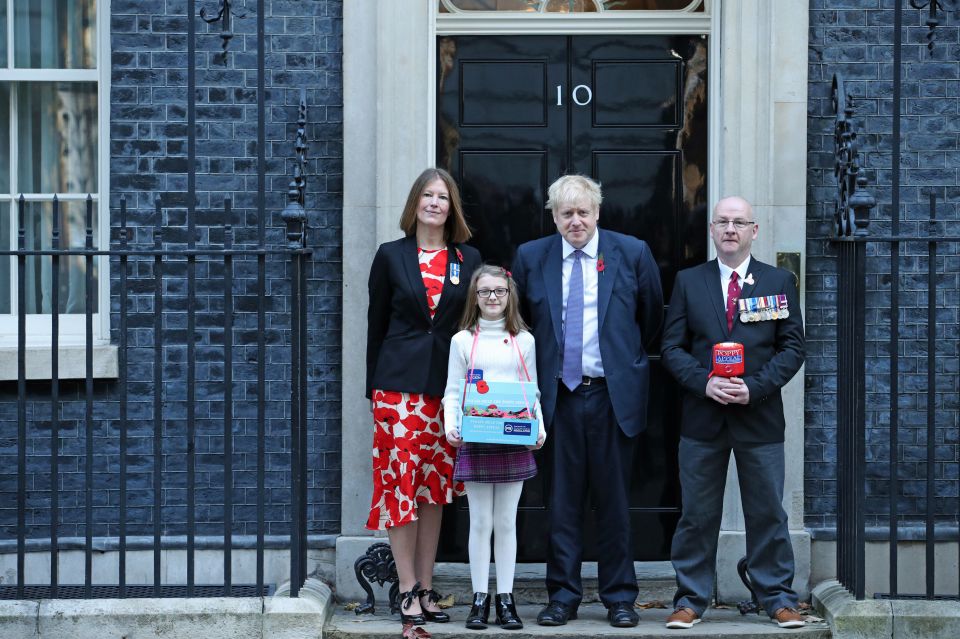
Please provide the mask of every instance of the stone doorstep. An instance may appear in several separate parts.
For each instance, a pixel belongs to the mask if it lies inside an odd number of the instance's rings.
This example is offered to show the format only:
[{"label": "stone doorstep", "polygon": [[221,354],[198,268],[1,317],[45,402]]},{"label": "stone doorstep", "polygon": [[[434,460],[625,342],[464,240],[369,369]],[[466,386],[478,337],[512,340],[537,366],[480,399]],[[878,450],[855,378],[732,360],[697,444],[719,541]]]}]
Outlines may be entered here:
[{"label": "stone doorstep", "polygon": [[[586,639],[591,637],[678,638],[687,637],[760,638],[796,636],[805,639],[829,639],[831,634],[826,622],[812,623],[801,629],[782,629],[771,622],[767,616],[749,615],[743,616],[735,609],[710,609],[702,622],[689,630],[667,630],[664,623],[671,610],[665,609],[638,610],[641,622],[634,628],[613,628],[608,624],[604,607],[600,603],[581,604],[578,614],[578,619],[560,627],[541,627],[536,624],[536,617],[541,605],[520,605],[518,612],[525,625],[523,629],[518,631],[502,630],[493,622],[485,632],[465,629],[464,622],[470,607],[461,604],[447,610],[453,619],[447,624],[428,623],[423,626],[436,639],[479,639],[492,635],[513,639],[525,639],[529,637],[548,637]],[[324,639],[397,639],[400,630],[399,616],[387,614],[380,606],[374,615],[357,615],[340,607],[334,613],[324,630]],[[495,616],[491,610],[491,623]]]},{"label": "stone doorstep", "polygon": [[877,637],[896,639],[955,639],[960,636],[960,601],[886,600],[866,599],[858,602],[837,580],[828,580],[815,587],[812,592],[813,605],[820,615],[830,623],[834,639],[867,639]]},{"label": "stone doorstep", "polygon": [[[676,588],[675,574],[670,562],[636,562],[635,567],[640,591],[637,599],[642,602],[661,601],[670,604]],[[453,594],[455,602],[464,603],[472,600],[472,589],[468,563],[440,563],[435,566],[433,588],[444,596]],[[513,594],[518,604],[542,604],[548,600],[545,584],[545,564],[541,563],[517,564]],[[598,602],[597,587],[597,562],[584,562],[582,573],[585,603]],[[494,592],[496,584],[495,564],[491,564],[490,575],[490,591]]]}]

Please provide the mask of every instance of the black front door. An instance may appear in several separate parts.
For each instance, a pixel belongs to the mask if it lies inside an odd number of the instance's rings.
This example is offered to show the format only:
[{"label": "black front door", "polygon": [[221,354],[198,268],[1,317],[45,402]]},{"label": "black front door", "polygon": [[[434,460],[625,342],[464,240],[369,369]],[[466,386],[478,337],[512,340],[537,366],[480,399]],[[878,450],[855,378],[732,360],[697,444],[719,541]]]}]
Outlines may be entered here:
[{"label": "black front door", "polygon": [[[548,184],[565,173],[583,173],[601,181],[604,199],[600,215],[600,227],[635,235],[649,243],[660,267],[665,299],[669,299],[676,271],[706,260],[707,115],[706,100],[707,38],[699,36],[464,36],[438,38],[438,165],[450,170],[461,186],[466,216],[475,233],[472,242],[488,261],[510,266],[518,244],[556,232],[549,210],[544,209]],[[678,391],[654,354],[649,426],[638,442],[631,493],[631,510],[636,560],[668,559],[670,541],[679,516],[680,496],[676,462],[679,408]],[[518,560],[543,561],[546,556],[546,519],[543,512],[551,498],[547,489],[552,471],[549,445],[537,456],[539,476],[526,482],[518,519]],[[468,510],[465,498],[445,512],[439,559],[449,561],[467,561]],[[587,526],[585,560],[595,560],[593,539],[600,533]]]}]

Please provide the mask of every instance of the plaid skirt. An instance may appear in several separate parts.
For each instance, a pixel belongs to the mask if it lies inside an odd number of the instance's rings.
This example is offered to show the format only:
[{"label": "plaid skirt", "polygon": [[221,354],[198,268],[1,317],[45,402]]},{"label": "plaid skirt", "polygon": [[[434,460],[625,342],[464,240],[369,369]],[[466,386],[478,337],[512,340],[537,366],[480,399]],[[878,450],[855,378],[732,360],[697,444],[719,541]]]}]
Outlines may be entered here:
[{"label": "plaid skirt", "polygon": [[487,444],[465,443],[458,451],[454,473],[454,481],[461,482],[499,483],[527,480],[536,475],[537,468],[532,452],[524,446],[501,444]]}]

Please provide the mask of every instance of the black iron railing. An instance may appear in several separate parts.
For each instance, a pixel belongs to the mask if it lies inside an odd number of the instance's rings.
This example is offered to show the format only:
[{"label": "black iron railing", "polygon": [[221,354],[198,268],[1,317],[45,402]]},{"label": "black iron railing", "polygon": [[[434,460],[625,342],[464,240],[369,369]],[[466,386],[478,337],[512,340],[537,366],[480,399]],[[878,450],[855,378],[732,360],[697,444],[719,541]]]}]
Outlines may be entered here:
[{"label": "black iron railing", "polygon": [[[196,317],[202,312],[194,279],[196,268],[223,270],[219,295],[222,321],[220,355],[222,392],[214,400],[222,404],[222,516],[223,584],[203,584],[202,592],[228,596],[267,592],[263,568],[265,543],[264,492],[289,490],[289,536],[291,596],[296,596],[306,576],[306,278],[305,215],[288,219],[287,243],[279,246],[235,246],[229,198],[224,202],[223,244],[172,246],[163,242],[162,209],[157,203],[152,246],[131,242],[125,199],[120,200],[116,247],[101,250],[94,247],[93,199],[87,198],[84,247],[61,248],[59,202],[54,198],[51,249],[29,249],[26,243],[26,204],[21,196],[18,205],[18,249],[0,252],[0,256],[15,257],[18,293],[17,418],[16,586],[0,586],[0,598],[25,598],[43,590],[45,597],[139,596],[146,586],[128,584],[129,472],[129,433],[136,427],[141,438],[144,430],[129,414],[130,403],[151,404],[152,451],[136,455],[141,463],[149,457],[153,484],[149,491],[138,490],[138,512],[142,512],[147,492],[152,495],[153,563],[152,596],[196,596],[200,591],[195,579],[197,527],[197,394]],[[84,438],[83,478],[84,584],[63,584],[59,574],[61,546],[71,543],[60,539],[62,438],[60,433],[62,405],[59,356],[61,350],[59,288],[60,262],[75,256],[85,262],[85,371],[82,384],[67,382],[84,398],[84,416],[74,422]],[[254,349],[254,344],[235,341],[234,316],[242,316],[234,299],[238,289],[233,277],[239,263],[263,265],[267,257],[288,262],[290,308],[285,339],[269,345],[259,337],[254,350],[258,372],[254,383],[239,392],[233,378],[235,353]],[[257,415],[256,460],[256,582],[234,591],[232,549],[238,540],[233,518],[235,483],[233,433],[236,426],[235,412]],[[27,331],[26,278],[27,260],[49,260],[52,265],[50,335],[51,370],[49,381],[32,382],[28,393],[26,335]],[[95,387],[94,369],[95,261],[107,259],[115,263],[118,375],[115,392]],[[164,518],[170,485],[165,469],[174,455],[164,449],[176,437],[183,437],[186,480],[181,487],[185,492],[185,521],[171,523]],[[115,587],[93,583],[94,530],[115,525],[118,532],[118,568]],[[169,526],[182,527],[186,551],[186,583],[165,583],[162,554]],[[118,446],[116,521],[94,521],[95,514],[111,511],[94,507],[94,500],[112,470],[109,457],[94,449],[102,445]],[[129,352],[153,348],[152,391],[147,395],[141,382],[135,395],[129,391]],[[49,511],[27,506],[28,489],[43,457],[49,457]],[[264,449],[268,402],[289,410],[271,410],[271,421],[289,421],[289,451]],[[169,388],[165,374],[171,347],[186,350],[184,397]],[[45,585],[26,571],[27,545],[42,542],[49,553],[49,574]],[[49,407],[50,431],[47,455],[37,449],[37,427],[27,415],[45,402]],[[256,280],[256,334],[267,334],[265,307],[269,301],[264,276]],[[266,455],[287,454],[286,469],[271,463],[271,473],[285,472],[288,484],[266,483]],[[130,344],[130,319],[142,327],[152,324],[153,344]],[[151,287],[153,306],[146,312],[136,310],[128,297],[133,290],[142,298]],[[264,362],[287,361],[288,372],[279,379],[267,379]],[[179,340],[165,323],[181,311],[186,315],[186,329]],[[169,296],[165,291],[186,270],[186,296]],[[102,421],[116,421],[116,437],[104,436],[100,425]],[[185,420],[170,412],[169,403],[184,402]],[[94,409],[103,400],[116,401],[117,412]],[[272,395],[278,382],[288,386],[287,400]],[[50,536],[39,540],[34,533],[39,519]],[[285,293],[274,282],[273,296]],[[209,277],[203,295],[211,296]]]},{"label": "black iron railing", "polygon": [[[867,595],[865,552],[868,530],[877,539],[875,531],[885,516],[887,527],[884,539],[889,547],[889,593],[872,593],[877,598],[958,598],[947,594],[960,590],[960,574],[937,583],[937,544],[946,540],[945,530],[956,526],[960,513],[945,513],[937,505],[950,502],[937,493],[937,481],[957,482],[947,476],[938,477],[936,449],[939,431],[956,429],[955,416],[958,408],[940,402],[938,362],[950,357],[951,347],[939,343],[950,336],[938,335],[938,295],[950,286],[938,278],[938,265],[943,265],[942,254],[957,254],[960,237],[942,231],[947,227],[937,216],[937,195],[929,193],[927,221],[912,225],[919,232],[901,233],[901,118],[903,1],[895,2],[893,57],[892,158],[889,235],[870,234],[870,213],[877,203],[867,189],[860,159],[853,104],[839,75],[833,77],[833,102],[835,109],[835,168],[838,190],[833,239],[838,251],[837,360],[837,566],[838,580],[860,600]],[[899,502],[903,496],[902,433],[901,350],[907,339],[914,344],[925,362],[925,386],[910,389],[914,396],[923,396],[925,424],[917,439],[924,442],[922,512],[903,513]],[[889,366],[887,407],[868,402],[868,391],[876,397],[883,392],[867,388],[867,308],[868,276],[889,273],[889,323],[886,350]],[[905,594],[898,586],[900,542],[905,518],[912,529],[920,522],[924,547],[925,592]],[[887,461],[887,476],[881,479],[875,469],[870,475],[876,493],[887,493],[887,513],[876,513],[867,508],[867,425],[872,414],[872,426],[889,427],[888,459],[873,462]],[[916,311],[909,323],[901,305],[902,257],[911,258],[911,276],[926,295],[921,309],[917,295],[910,305]],[[914,9],[929,9],[927,47],[933,52],[940,2],[909,0]],[[925,341],[913,336],[901,339],[901,327],[922,322]],[[918,273],[916,266],[926,261],[926,274]],[[888,425],[882,417],[884,408],[889,414]]]},{"label": "black iron railing", "polygon": [[[157,199],[152,224],[144,224],[149,212],[139,211],[137,225],[128,225],[127,200],[121,198],[111,217],[113,236],[107,247],[95,246],[92,197],[86,201],[84,246],[64,246],[58,202],[55,198],[49,249],[27,238],[25,201],[19,198],[17,250],[1,250],[0,258],[13,262],[17,291],[17,383],[16,410],[0,414],[4,442],[16,441],[16,515],[9,503],[0,505],[0,547],[16,544],[16,584],[0,584],[0,598],[252,595],[268,593],[264,566],[266,549],[289,548],[290,595],[296,598],[307,574],[307,271],[309,254],[306,235],[306,93],[301,90],[295,149],[296,164],[289,201],[282,213],[286,241],[267,242],[265,98],[265,1],[257,0],[257,188],[253,211],[257,221],[240,225],[247,240],[236,242],[231,199],[224,198],[220,225],[207,225],[201,238],[197,224],[196,22],[221,22],[224,65],[229,60],[231,2],[220,0],[217,15],[197,14],[197,0],[186,0],[187,21],[186,184],[182,208],[174,217]],[[27,381],[27,264],[51,264],[50,379]],[[66,380],[61,375],[61,265],[79,259],[85,270],[84,375]],[[115,381],[96,380],[94,369],[94,315],[110,308],[119,375]],[[222,550],[222,584],[197,583],[197,544]],[[82,583],[64,583],[60,553],[77,549],[79,534],[84,558]],[[235,584],[234,549],[254,550],[256,560],[254,583]],[[94,557],[108,546],[119,558],[114,584],[94,579]],[[83,451],[64,455],[65,406],[82,398],[83,415],[69,417],[71,433],[83,439]],[[131,582],[131,549],[152,551],[152,581]],[[164,552],[172,547],[186,549],[184,578],[166,579]],[[95,265],[110,265],[110,305],[96,302]],[[82,468],[82,485],[66,488],[65,457]],[[243,465],[236,467],[235,428],[252,424],[254,432],[244,431]],[[49,571],[27,570],[27,556],[49,553]],[[33,415],[49,410],[49,438],[43,451],[43,427]],[[48,489],[36,487],[39,467],[49,468]],[[219,414],[197,415],[200,404],[222,408]],[[197,450],[215,439],[222,450]],[[198,464],[209,483],[198,487]],[[138,484],[132,484],[131,460],[135,460]],[[168,377],[171,366],[178,370],[176,385]],[[283,514],[265,520],[268,507]],[[211,530],[219,528],[220,541],[212,542]],[[206,221],[221,213],[204,211]],[[207,509],[198,523],[198,506]],[[244,508],[243,522],[234,514]]]}]

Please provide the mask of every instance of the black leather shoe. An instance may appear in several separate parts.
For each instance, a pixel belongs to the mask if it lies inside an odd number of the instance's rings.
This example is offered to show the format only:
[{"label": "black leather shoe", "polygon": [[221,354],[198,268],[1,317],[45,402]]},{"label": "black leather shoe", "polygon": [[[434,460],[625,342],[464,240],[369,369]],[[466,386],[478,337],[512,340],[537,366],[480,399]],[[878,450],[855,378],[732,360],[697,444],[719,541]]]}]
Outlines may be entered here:
[{"label": "black leather shoe", "polygon": [[439,593],[432,589],[423,589],[418,591],[418,595],[421,599],[421,606],[424,618],[428,621],[440,623],[446,623],[450,621],[450,615],[442,611],[433,612],[427,609],[423,604],[422,598],[427,598],[430,603],[436,604],[442,598]]},{"label": "black leather shoe", "polygon": [[565,625],[568,621],[577,619],[577,612],[576,608],[558,601],[550,601],[547,606],[542,609],[537,618],[537,624],[544,626],[558,626]]},{"label": "black leather shoe", "polygon": [[426,621],[423,613],[407,614],[404,611],[409,609],[414,601],[417,597],[420,590],[420,582],[416,582],[411,591],[399,593],[401,602],[400,607],[400,615],[402,624],[423,625]]},{"label": "black leather shoe", "polygon": [[523,628],[523,624],[517,613],[514,601],[511,593],[505,593],[503,594],[497,594],[495,598],[496,621],[503,629],[516,630]]},{"label": "black leather shoe", "polygon": [[465,623],[466,628],[476,630],[482,630],[488,627],[489,619],[490,599],[488,593],[475,592],[473,602]]},{"label": "black leather shoe", "polygon": [[627,602],[619,602],[612,605],[608,608],[607,616],[611,626],[620,628],[635,627],[638,623],[639,619],[639,615],[634,609],[633,605]]}]

